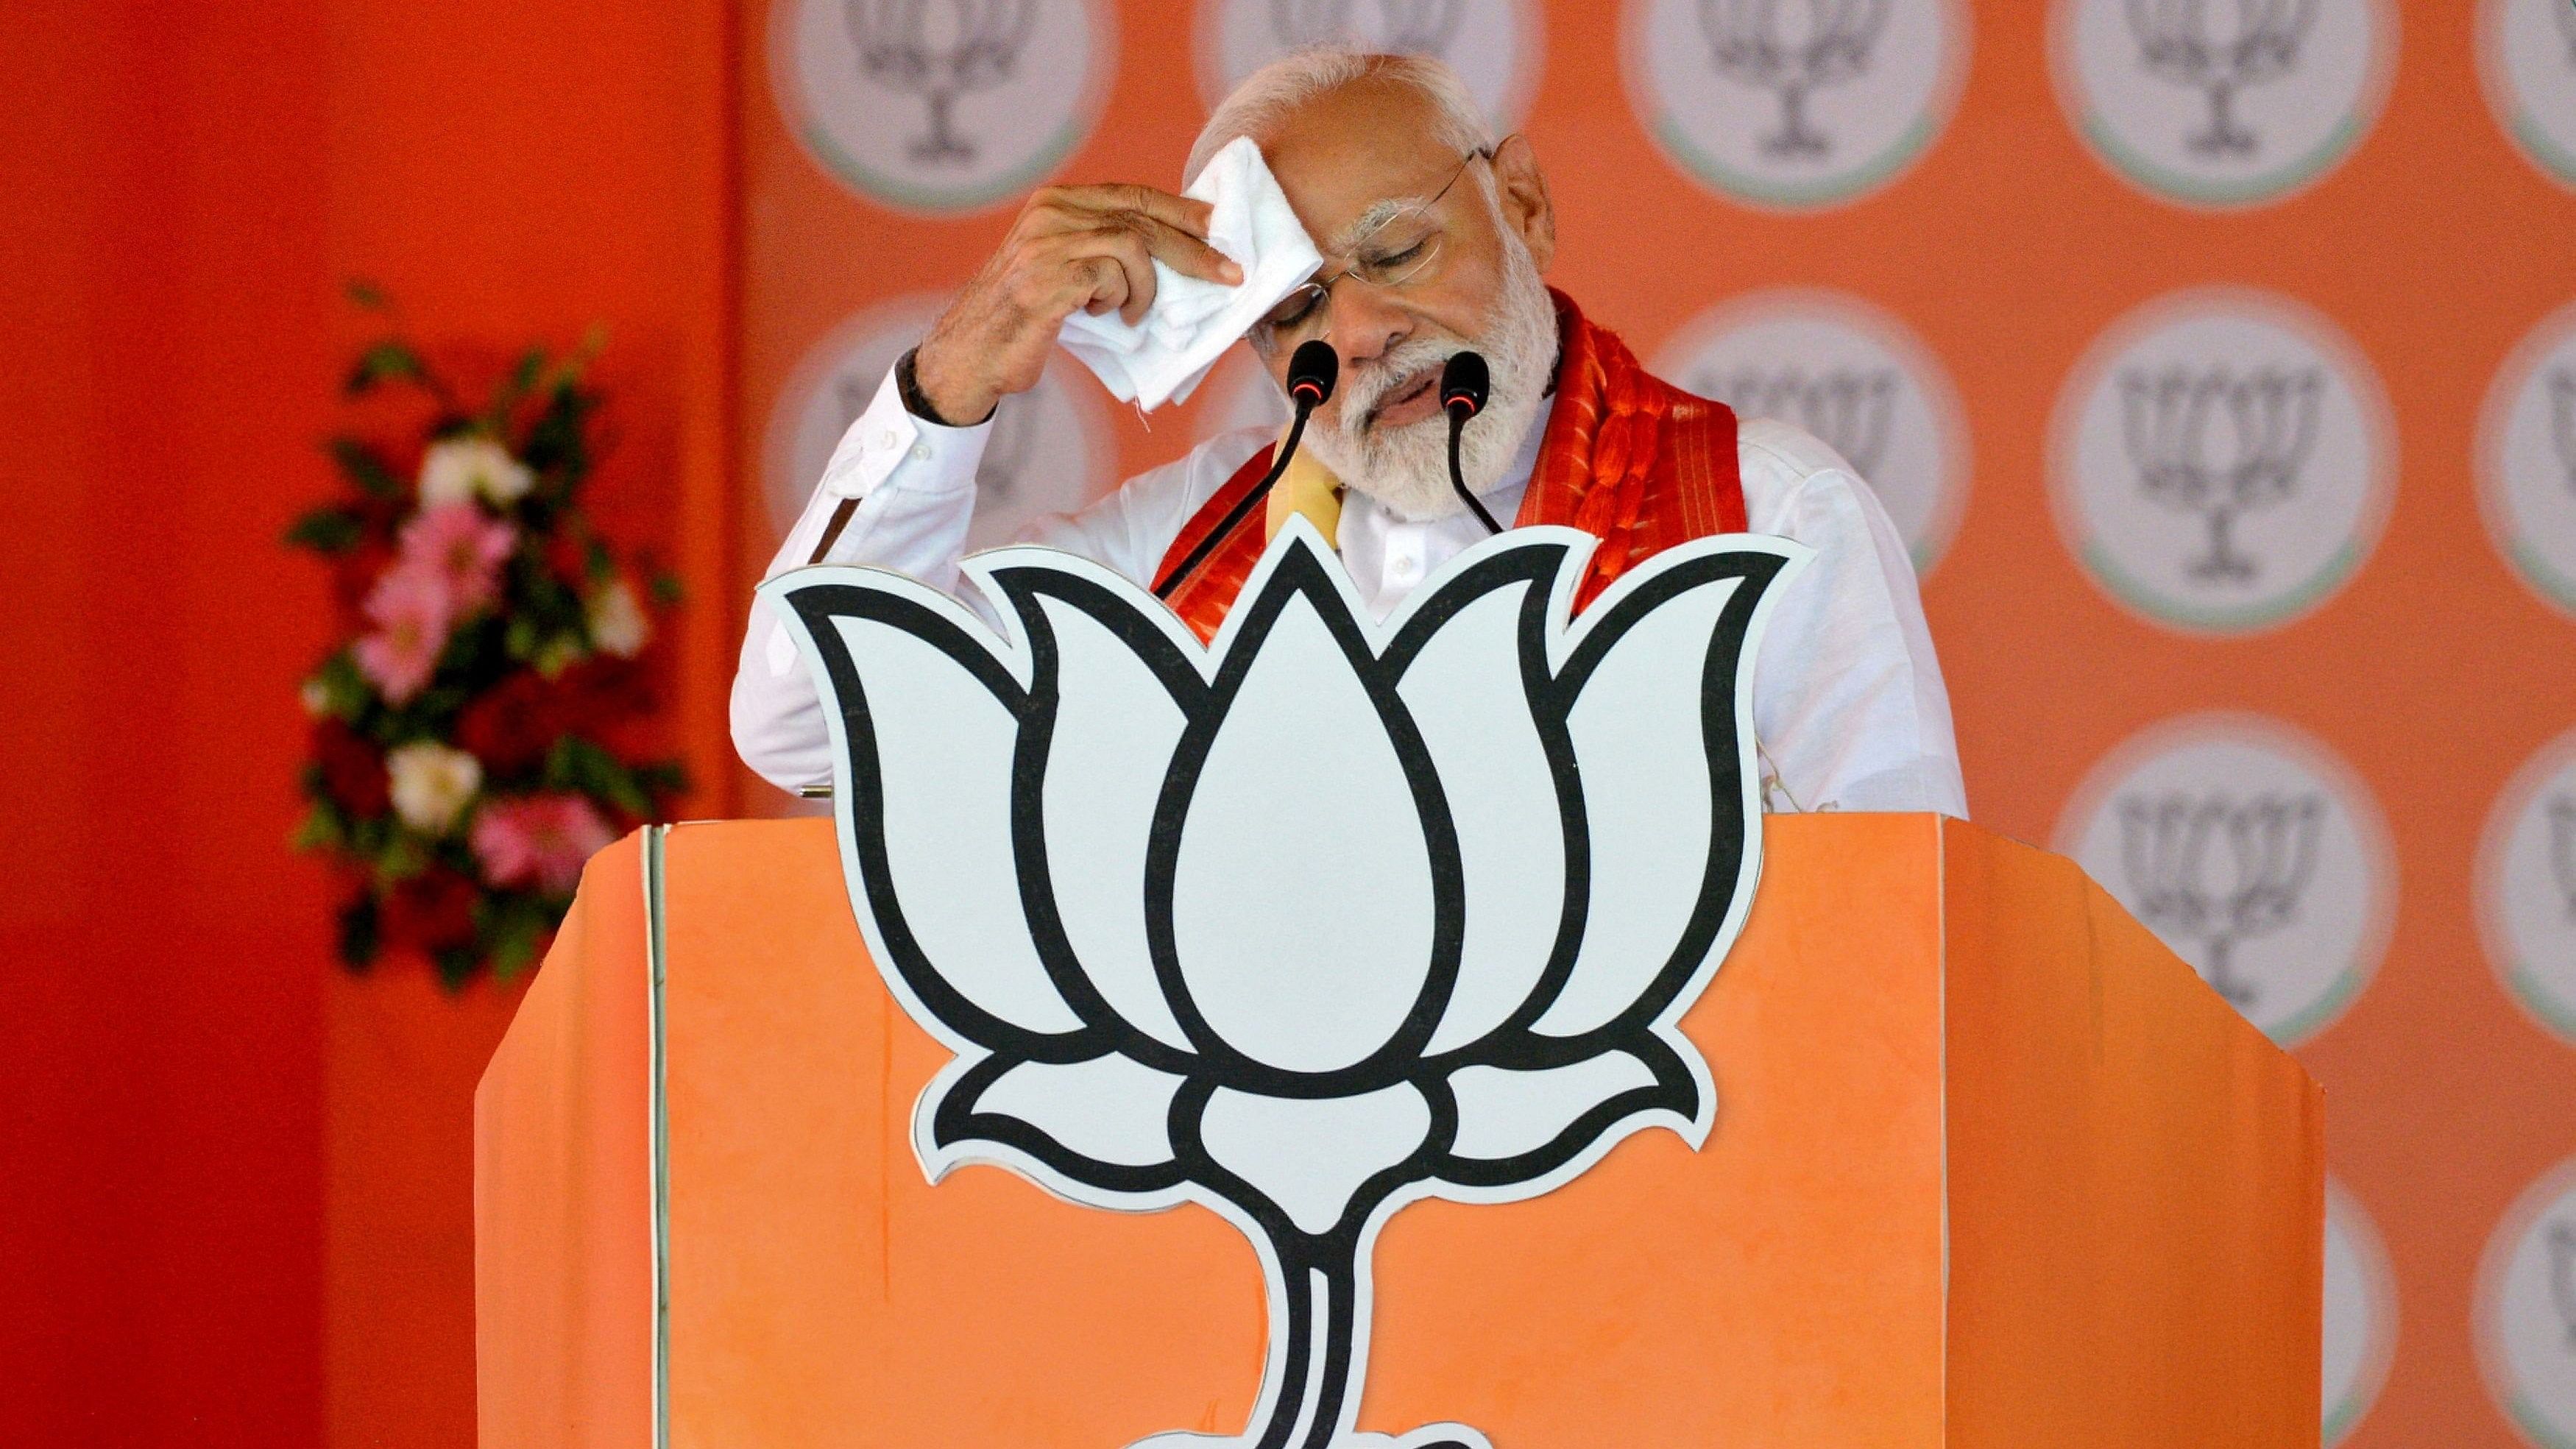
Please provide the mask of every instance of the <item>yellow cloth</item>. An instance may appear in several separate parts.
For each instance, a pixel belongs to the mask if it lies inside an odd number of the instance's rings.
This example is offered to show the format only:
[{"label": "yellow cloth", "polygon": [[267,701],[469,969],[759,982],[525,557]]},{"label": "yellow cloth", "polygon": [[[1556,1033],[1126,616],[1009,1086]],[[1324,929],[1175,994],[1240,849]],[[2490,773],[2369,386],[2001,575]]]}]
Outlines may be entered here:
[{"label": "yellow cloth", "polygon": [[1326,542],[1336,545],[1343,484],[1313,453],[1301,449],[1291,460],[1288,467],[1266,499],[1265,538],[1274,538],[1292,515],[1304,514]]}]

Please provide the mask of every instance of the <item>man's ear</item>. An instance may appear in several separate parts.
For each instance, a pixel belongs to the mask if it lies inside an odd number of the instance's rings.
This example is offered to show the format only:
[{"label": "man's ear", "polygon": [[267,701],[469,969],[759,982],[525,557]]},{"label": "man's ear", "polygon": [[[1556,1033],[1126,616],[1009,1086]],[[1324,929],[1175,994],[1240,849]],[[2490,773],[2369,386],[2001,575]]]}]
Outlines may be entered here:
[{"label": "man's ear", "polygon": [[1539,270],[1544,271],[1552,260],[1556,239],[1552,201],[1532,144],[1526,136],[1516,133],[1502,140],[1491,161],[1503,224],[1522,238]]}]

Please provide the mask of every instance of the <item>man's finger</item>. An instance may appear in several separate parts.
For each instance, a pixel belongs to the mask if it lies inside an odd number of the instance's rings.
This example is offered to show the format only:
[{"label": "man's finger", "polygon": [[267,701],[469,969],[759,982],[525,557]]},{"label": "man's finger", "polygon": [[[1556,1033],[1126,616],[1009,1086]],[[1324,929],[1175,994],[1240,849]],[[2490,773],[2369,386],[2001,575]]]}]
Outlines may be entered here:
[{"label": "man's finger", "polygon": [[1151,256],[1184,275],[1229,286],[1241,284],[1244,279],[1240,266],[1197,236],[1149,216],[1136,214],[1135,225]]},{"label": "man's finger", "polygon": [[1142,214],[1198,237],[1205,237],[1213,211],[1211,204],[1133,183],[1063,187],[1055,192],[1064,202],[1104,214],[1127,212]]}]

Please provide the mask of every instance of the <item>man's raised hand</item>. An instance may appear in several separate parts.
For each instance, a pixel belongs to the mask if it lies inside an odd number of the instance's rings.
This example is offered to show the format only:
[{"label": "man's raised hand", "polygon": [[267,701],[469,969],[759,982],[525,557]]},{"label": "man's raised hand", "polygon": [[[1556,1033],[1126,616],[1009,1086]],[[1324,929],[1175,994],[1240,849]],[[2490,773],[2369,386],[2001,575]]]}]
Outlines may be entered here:
[{"label": "man's raised hand", "polygon": [[1001,245],[935,323],[915,353],[914,378],[923,396],[947,423],[971,424],[989,416],[1000,397],[1035,386],[1063,323],[1077,308],[1096,316],[1116,309],[1130,324],[1141,320],[1155,298],[1157,259],[1184,275],[1229,286],[1242,282],[1241,269],[1205,242],[1211,205],[1134,183],[1040,188],[1023,207]]}]

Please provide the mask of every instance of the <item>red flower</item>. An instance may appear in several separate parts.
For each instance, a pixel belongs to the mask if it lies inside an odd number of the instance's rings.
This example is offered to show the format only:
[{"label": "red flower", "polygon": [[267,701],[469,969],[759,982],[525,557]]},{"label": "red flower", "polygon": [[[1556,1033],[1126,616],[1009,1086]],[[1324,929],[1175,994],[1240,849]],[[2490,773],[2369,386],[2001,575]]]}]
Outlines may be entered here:
[{"label": "red flower", "polygon": [[555,685],[530,669],[518,669],[466,706],[459,714],[451,743],[478,757],[493,776],[514,775],[535,768],[564,729]]},{"label": "red flower", "polygon": [[311,748],[328,796],[352,817],[369,818],[383,814],[390,807],[389,784],[383,756],[374,744],[336,718],[316,719],[311,730]]},{"label": "red flower", "polygon": [[464,874],[444,865],[433,865],[423,872],[398,883],[386,899],[382,916],[382,936],[388,942],[433,951],[471,945],[476,937],[473,909],[481,893],[477,884]]}]

